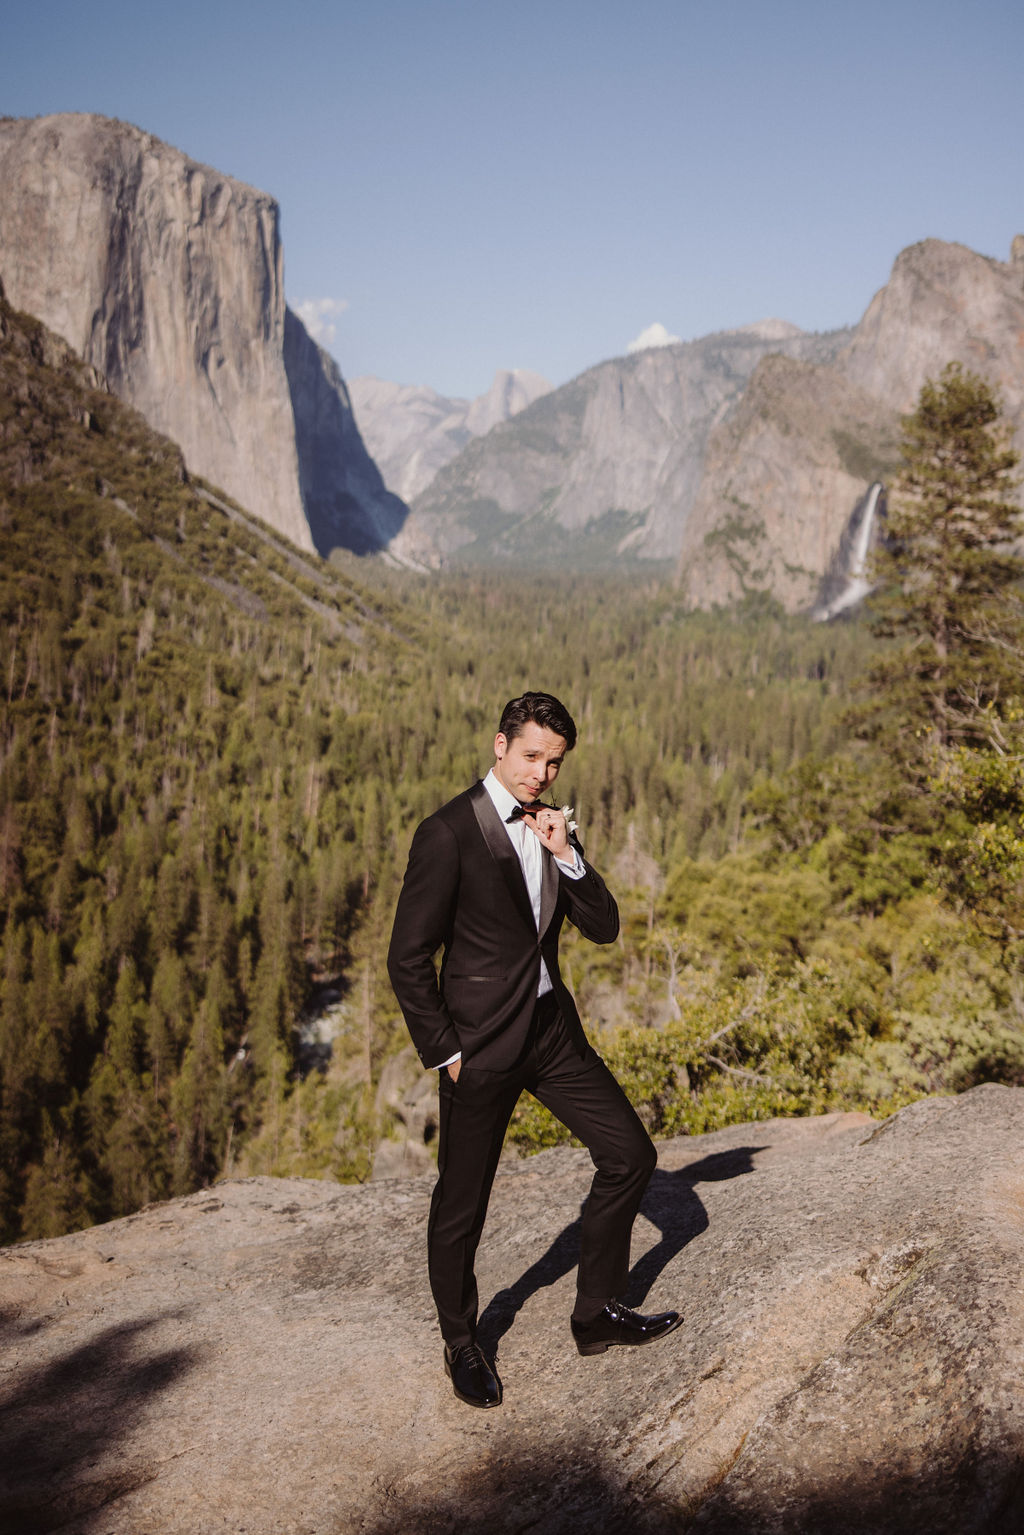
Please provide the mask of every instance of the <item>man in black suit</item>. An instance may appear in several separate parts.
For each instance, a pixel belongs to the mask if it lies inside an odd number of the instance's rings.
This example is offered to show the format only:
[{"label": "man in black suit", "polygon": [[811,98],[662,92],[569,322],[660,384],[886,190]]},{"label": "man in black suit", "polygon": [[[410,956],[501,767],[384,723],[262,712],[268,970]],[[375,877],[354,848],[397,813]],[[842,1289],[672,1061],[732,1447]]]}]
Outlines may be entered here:
[{"label": "man in black suit", "polygon": [[[480,1408],[500,1405],[503,1385],[476,1340],[478,1297],[473,1265],[505,1132],[521,1091],[530,1091],[586,1145],[597,1168],[582,1219],[577,1295],[570,1326],[580,1355],[599,1354],[612,1345],[648,1343],[667,1334],[682,1321],[676,1312],[641,1317],[616,1299],[627,1283],[631,1227],[657,1158],[648,1134],[608,1068],[587,1041],[574,1002],[558,971],[558,935],[566,917],[592,942],[609,943],[618,935],[618,909],[600,876],[586,861],[563,812],[540,802],[576,741],[576,726],[565,707],[551,695],[530,692],[505,705],[494,744],[495,763],[487,777],[428,817],[416,831],[394,923],[387,970],[423,1065],[439,1069],[440,1121],[438,1171],[428,1226],[429,1277],[445,1345],[445,1367],[458,1398]],[[443,949],[439,975],[432,960]]]}]

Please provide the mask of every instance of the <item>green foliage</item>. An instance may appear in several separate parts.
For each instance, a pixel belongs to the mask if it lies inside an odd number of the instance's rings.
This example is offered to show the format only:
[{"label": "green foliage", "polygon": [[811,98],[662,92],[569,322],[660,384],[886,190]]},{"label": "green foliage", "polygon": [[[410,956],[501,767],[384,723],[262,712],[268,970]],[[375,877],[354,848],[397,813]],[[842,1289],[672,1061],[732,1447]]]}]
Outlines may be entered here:
[{"label": "green foliage", "polygon": [[[755,599],[727,614],[688,613],[675,590],[655,580],[451,573],[423,578],[346,558],[308,558],[188,477],[177,451],[106,393],[37,326],[0,305],[0,1226],[4,1240],[57,1234],[202,1185],[227,1172],[365,1179],[387,1118],[376,1093],[383,1065],[406,1039],[383,967],[391,921],[412,830],[420,819],[487,769],[500,704],[528,686],[549,689],[570,702],[582,732],[557,793],[575,806],[587,850],[621,898],[623,936],[604,949],[567,935],[564,960],[585,1016],[654,1134],[695,1133],[740,1119],[889,1102],[1021,1070],[1013,968],[1022,897],[1020,740],[1005,667],[1011,586],[973,654],[980,685],[971,738],[909,779],[888,750],[850,740],[849,701],[855,681],[881,648],[857,623],[817,627]],[[326,993],[336,1000],[331,1060],[312,1066],[302,1034]],[[510,1131],[521,1148],[555,1143],[562,1132],[527,1098]],[[885,697],[894,724],[932,719],[896,688]]]},{"label": "green foliage", "polygon": [[[821,1111],[829,1104],[829,1070],[857,1032],[843,987],[825,965],[801,962],[791,970],[774,963],[724,987],[706,972],[686,972],[676,997],[675,1016],[660,1028],[629,1026],[609,1032],[600,1042],[601,1053],[639,1111],[652,1136],[703,1133],[734,1122]],[[520,1103],[510,1131],[511,1143],[530,1152],[569,1139],[568,1133],[532,1099]]]},{"label": "green foliage", "polygon": [[891,508],[889,538],[878,565],[884,584],[877,606],[875,629],[895,641],[870,677],[879,695],[874,720],[888,723],[883,738],[889,755],[902,764],[912,793],[922,796],[942,826],[930,853],[935,879],[966,913],[1007,946],[1024,938],[1024,692],[1021,681],[1024,652],[1023,560],[1017,542],[1024,527],[1016,498],[1018,461],[995,394],[983,380],[951,363],[938,381],[925,382],[916,412],[904,421],[905,464]]},{"label": "green foliage", "polygon": [[990,750],[962,747],[943,754],[934,783],[937,798],[954,812],[940,852],[943,884],[959,905],[1006,947],[1024,940],[1024,741],[1019,723],[1015,717],[1000,734],[1005,743],[1010,735],[1015,749]]},{"label": "green foliage", "polygon": [[1021,510],[1016,501],[1018,455],[1012,446],[993,391],[983,379],[951,362],[938,380],[924,383],[916,412],[904,419],[904,466],[890,499],[887,536],[875,563],[880,589],[874,601],[876,632],[896,640],[871,675],[872,688],[880,695],[888,745],[903,761],[923,763],[947,745],[984,738],[991,710],[1019,693],[1020,615],[1012,590],[1024,574],[1024,559],[1011,547],[1022,531]]},{"label": "green foliage", "polygon": [[179,452],[110,396],[38,326],[1,306],[0,387],[5,426],[0,446],[0,609],[4,618],[0,650],[0,914],[3,966],[0,982],[0,1227],[6,1237],[49,1234],[199,1186],[221,1172],[231,1143],[251,1135],[288,1095],[294,1075],[294,1024],[324,978],[359,972],[358,913],[395,830],[379,813],[380,742],[394,733],[378,714],[365,656],[371,647],[384,674],[401,650],[390,603],[297,551],[187,479]]},{"label": "green foliage", "polygon": [[838,1063],[834,1076],[835,1088],[842,1095],[877,1117],[885,1117],[924,1095],[958,1093],[985,1082],[995,1081],[1024,1087],[1024,1022],[991,1011],[973,1017],[900,1015],[890,1036],[867,1043],[862,1050]]}]

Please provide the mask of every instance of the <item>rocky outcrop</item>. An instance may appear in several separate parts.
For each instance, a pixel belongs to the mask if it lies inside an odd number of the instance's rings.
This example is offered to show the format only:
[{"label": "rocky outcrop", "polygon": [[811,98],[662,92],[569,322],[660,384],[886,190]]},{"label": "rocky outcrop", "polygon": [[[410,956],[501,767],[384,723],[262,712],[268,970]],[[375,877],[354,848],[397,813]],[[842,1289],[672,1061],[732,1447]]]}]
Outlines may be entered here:
[{"label": "rocky outcrop", "polygon": [[467,429],[474,435],[484,435],[497,425],[512,418],[537,399],[550,392],[552,385],[539,374],[523,369],[497,371],[488,391],[471,401],[466,416]]},{"label": "rocky outcrop", "polygon": [[516,418],[468,446],[415,501],[401,544],[423,563],[433,559],[555,564],[570,554],[575,565],[613,565],[623,558],[676,559],[703,472],[704,456],[711,431],[740,396],[757,363],[773,352],[818,363],[833,358],[850,335],[811,336],[771,323],[764,334],[758,326],[676,345],[654,348],[602,364],[532,404]]},{"label": "rocky outcrop", "polygon": [[387,491],[379,469],[363,445],[344,380],[333,358],[311,339],[298,317],[285,309],[284,360],[293,414],[301,499],[315,548],[324,555],[337,546],[361,555],[385,549],[401,527],[408,512],[404,502]]},{"label": "rocky outcrop", "polygon": [[1008,264],[982,256],[962,246],[929,239],[899,254],[888,283],[873,299],[848,345],[828,367],[802,379],[782,363],[754,376],[745,397],[710,449],[694,515],[684,532],[678,567],[680,583],[695,606],[726,602],[752,589],[769,591],[789,608],[831,612],[824,596],[842,582],[837,568],[872,480],[890,481],[899,467],[899,416],[912,410],[925,379],[938,376],[949,361],[959,361],[995,385],[1018,448],[1024,448],[1024,267],[1016,242]]},{"label": "rocky outcrop", "polygon": [[406,503],[425,490],[439,470],[459,453],[473,437],[484,435],[551,390],[551,385],[537,373],[518,370],[498,370],[488,392],[471,400],[445,397],[426,387],[398,385],[370,377],[357,377],[350,382],[351,398],[362,436],[389,488]]},{"label": "rocky outcrop", "polygon": [[363,375],[350,381],[350,393],[358,427],[389,488],[408,502],[428,485],[440,468],[458,454],[472,438],[465,424],[466,401],[443,396],[426,386],[406,386]]},{"label": "rocky outcrop", "polygon": [[665,1143],[635,1231],[631,1298],[652,1308],[678,1304],[685,1326],[655,1347],[579,1359],[568,1335],[579,1207],[592,1171],[586,1152],[565,1148],[501,1167],[480,1255],[483,1338],[498,1349],[506,1402],[497,1412],[477,1413],[455,1400],[445,1379],[422,1257],[431,1175],[352,1188],[290,1179],[233,1181],[106,1226],[0,1253],[0,1308],[6,1348],[0,1421],[0,1519],[8,1529],[86,1535],[188,1535],[217,1528],[310,1535],[470,1532],[774,1535],[1013,1535],[1024,1526],[1024,1297],[1024,1090],[989,1085],[958,1098],[922,1100],[880,1126],[858,1114],[754,1124]]},{"label": "rocky outcrop", "polygon": [[1024,443],[1024,238],[1005,263],[932,239],[900,254],[890,279],[854,330],[813,338],[777,320],[689,343],[653,348],[593,368],[460,453],[417,498],[398,542],[422,563],[506,562],[619,568],[624,560],[671,560],[691,602],[702,607],[730,601],[748,590],[768,591],[790,608],[824,610],[823,588],[843,579],[838,567],[872,479],[892,476],[898,456],[899,416],[913,407],[922,382],[956,358],[996,384],[1019,447]]},{"label": "rocky outcrop", "polygon": [[900,461],[894,414],[880,401],[846,381],[835,368],[774,356],[760,363],[735,411],[712,435],[693,512],[686,526],[680,556],[681,585],[694,605],[726,604],[752,591],[769,591],[789,609],[807,609],[815,601],[856,506],[870,482],[887,479]]},{"label": "rocky outcrop", "polygon": [[399,527],[406,508],[387,494],[359,438],[341,377],[285,307],[277,204],[268,196],[201,164],[129,124],[80,113],[34,119],[0,120],[0,271],[9,301],[55,330],[156,428],[181,444],[189,468],[221,488],[302,548],[377,547]]},{"label": "rocky outcrop", "polygon": [[888,284],[874,296],[838,366],[844,377],[898,413],[912,411],[924,379],[937,376],[949,361],[957,361],[985,378],[999,390],[1007,418],[1016,431],[1018,446],[1024,448],[1024,266],[1019,258],[1003,262],[976,253],[963,246],[930,239],[905,249],[896,259]]}]

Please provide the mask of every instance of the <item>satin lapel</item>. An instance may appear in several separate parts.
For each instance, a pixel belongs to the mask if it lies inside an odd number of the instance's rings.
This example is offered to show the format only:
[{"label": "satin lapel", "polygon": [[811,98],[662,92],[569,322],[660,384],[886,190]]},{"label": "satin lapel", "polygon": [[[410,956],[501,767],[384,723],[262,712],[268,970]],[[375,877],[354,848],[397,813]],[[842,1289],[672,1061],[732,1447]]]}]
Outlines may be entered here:
[{"label": "satin lapel", "polygon": [[541,903],[540,907],[539,928],[540,936],[545,933],[554,913],[559,887],[559,876],[553,855],[545,851],[542,863]]},{"label": "satin lapel", "polygon": [[531,931],[535,931],[534,915],[520,861],[497,811],[481,780],[470,792],[470,801],[486,845],[501,871],[516,906]]}]

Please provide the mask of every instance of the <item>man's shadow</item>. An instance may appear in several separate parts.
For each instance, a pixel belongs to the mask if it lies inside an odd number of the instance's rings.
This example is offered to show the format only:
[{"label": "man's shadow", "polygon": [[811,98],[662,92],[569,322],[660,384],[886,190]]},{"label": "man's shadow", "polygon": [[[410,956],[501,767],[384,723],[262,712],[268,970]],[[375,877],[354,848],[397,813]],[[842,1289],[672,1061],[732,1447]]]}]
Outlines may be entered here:
[{"label": "man's shadow", "polygon": [[[724,1181],[753,1171],[753,1156],[764,1147],[749,1146],[716,1153],[673,1173],[655,1169],[641,1205],[641,1213],[662,1232],[659,1241],[632,1266],[626,1294],[618,1297],[634,1308],[640,1306],[664,1268],[685,1246],[708,1227],[708,1216],[694,1185],[705,1182]],[[547,1251],[528,1268],[513,1285],[498,1292],[488,1304],[478,1323],[478,1338],[484,1349],[493,1355],[501,1338],[508,1332],[526,1301],[541,1289],[550,1286],[577,1267],[581,1218],[577,1218],[554,1239]]]}]

